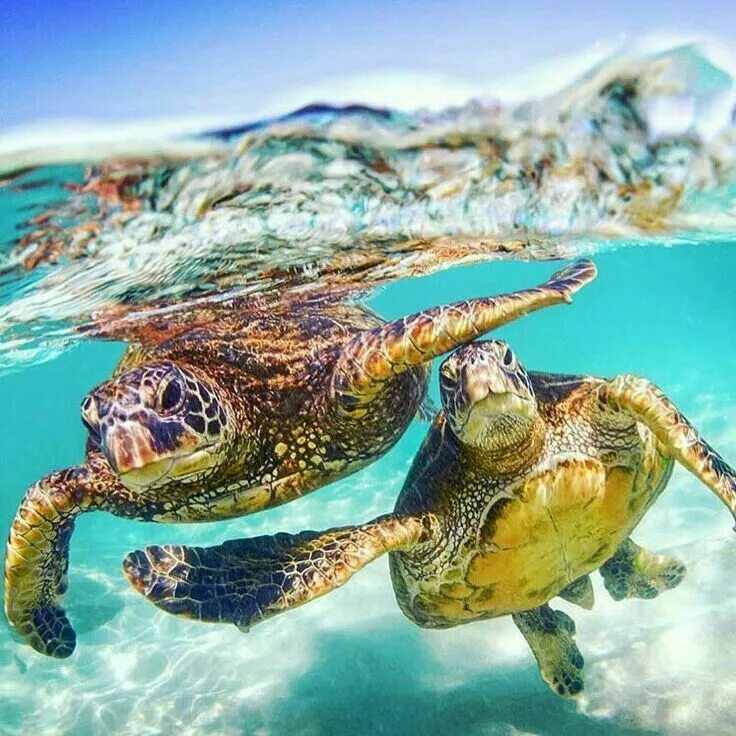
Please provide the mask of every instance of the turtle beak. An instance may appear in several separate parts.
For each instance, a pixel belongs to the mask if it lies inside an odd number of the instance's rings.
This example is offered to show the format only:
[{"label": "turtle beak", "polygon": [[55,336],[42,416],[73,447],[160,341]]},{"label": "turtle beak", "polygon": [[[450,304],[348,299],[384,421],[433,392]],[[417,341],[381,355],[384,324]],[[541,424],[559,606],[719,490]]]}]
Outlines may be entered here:
[{"label": "turtle beak", "polygon": [[[213,461],[213,456],[209,449],[209,445],[198,445],[195,438],[178,435],[173,436],[178,440],[172,444],[172,435],[164,433],[156,434],[158,425],[149,426],[136,422],[125,422],[111,426],[102,434],[102,449],[112,468],[124,485],[131,490],[139,491],[158,482],[167,477],[173,480],[181,480],[210,467]],[[162,450],[162,439],[169,440]]]},{"label": "turtle beak", "polygon": [[145,427],[136,423],[122,425],[115,425],[102,434],[102,449],[114,471],[121,477],[132,471],[152,465],[159,459],[153,448],[153,443],[151,435]]}]

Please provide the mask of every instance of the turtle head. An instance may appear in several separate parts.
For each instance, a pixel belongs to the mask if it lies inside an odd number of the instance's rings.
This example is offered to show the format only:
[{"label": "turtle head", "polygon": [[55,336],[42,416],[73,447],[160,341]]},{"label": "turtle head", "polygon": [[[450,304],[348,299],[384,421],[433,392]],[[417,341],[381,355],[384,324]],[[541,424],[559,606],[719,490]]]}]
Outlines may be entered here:
[{"label": "turtle head", "polygon": [[98,386],[85,397],[81,405],[82,420],[88,430],[91,442],[101,450],[123,484],[133,490],[142,491],[150,487],[158,487],[174,481],[188,483],[200,480],[213,472],[226,444],[227,422],[225,407],[214,386],[188,369],[170,362],[163,362],[134,368]]},{"label": "turtle head", "polygon": [[440,384],[443,409],[453,433],[465,444],[480,447],[491,451],[514,447],[526,437],[538,416],[536,400],[529,376],[507,343],[499,339],[472,343],[462,347],[444,361],[440,369]]}]

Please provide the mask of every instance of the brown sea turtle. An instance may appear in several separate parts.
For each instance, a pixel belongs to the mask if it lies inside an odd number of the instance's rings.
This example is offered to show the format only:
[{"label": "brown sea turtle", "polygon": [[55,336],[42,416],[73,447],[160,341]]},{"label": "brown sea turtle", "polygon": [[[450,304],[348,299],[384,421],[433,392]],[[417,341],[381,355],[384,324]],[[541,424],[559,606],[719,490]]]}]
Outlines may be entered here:
[{"label": "brown sea turtle", "polygon": [[92,390],[82,403],[82,415],[89,434],[85,463],[44,477],[28,490],[13,522],[5,554],[5,612],[12,626],[38,651],[55,657],[67,657],[75,647],[75,634],[59,602],[66,588],[69,540],[78,514],[101,509],[123,517],[160,522],[200,522],[236,517],[285,503],[362,468],[388,450],[400,437],[419,410],[426,393],[430,360],[532,311],[571,300],[573,294],[596,275],[592,262],[580,261],[559,272],[539,288],[436,307],[388,324],[364,307],[329,297],[203,306],[183,316],[174,314],[145,327],[126,353],[113,378]]},{"label": "brown sea turtle", "polygon": [[590,609],[594,599],[589,573],[599,569],[609,593],[617,600],[630,597],[649,598],[680,583],[686,568],[677,560],[647,551],[630,540],[631,533],[667,485],[676,459],[714,491],[733,513],[736,508],[736,477],[731,469],[660,390],[646,379],[624,374],[611,379],[526,372],[509,347],[499,340],[465,345],[443,363],[440,373],[443,407],[415,459],[393,513],[359,526],[231,541],[215,547],[157,546],[130,554],[123,565],[131,583],[160,609],[193,619],[233,623],[243,629],[335,589],[375,558],[389,551],[392,581],[399,605],[408,618],[422,627],[441,628],[510,614],[536,656],[544,681],[561,697],[581,692],[583,659],[575,643],[573,619],[547,605],[556,595]]}]

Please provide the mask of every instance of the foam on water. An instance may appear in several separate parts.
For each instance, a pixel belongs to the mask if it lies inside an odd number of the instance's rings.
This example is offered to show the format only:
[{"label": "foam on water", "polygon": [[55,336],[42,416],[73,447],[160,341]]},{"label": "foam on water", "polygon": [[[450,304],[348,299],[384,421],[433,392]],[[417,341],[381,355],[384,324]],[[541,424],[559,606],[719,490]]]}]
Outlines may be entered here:
[{"label": "foam on water", "polygon": [[[149,543],[214,543],[238,537],[356,523],[392,509],[412,457],[427,428],[415,423],[392,452],[359,474],[281,508],[222,524],[176,526],[136,523],[97,513],[81,518],[72,545],[68,610],[79,634],[77,652],[67,661],[45,659],[0,628],[0,734],[196,734],[453,733],[507,736],[526,734],[655,734],[716,736],[734,733],[730,706],[736,687],[735,585],[736,544],[728,512],[684,471],[677,470],[668,489],[634,535],[638,543],[677,554],[689,567],[681,587],[652,601],[612,602],[596,579],[596,608],[588,612],[554,601],[577,620],[577,642],[586,659],[586,694],[578,705],[556,699],[544,686],[524,641],[507,618],[443,631],[422,631],[403,618],[394,600],[385,559],[379,560],[334,593],[242,633],[233,627],[192,623],[163,614],[127,587],[119,565],[124,553]],[[644,374],[661,385],[727,460],[736,461],[736,349],[734,283],[736,250],[729,244],[625,249],[597,256],[600,277],[569,306],[541,312],[500,331],[529,369],[609,375],[625,371]],[[49,470],[78,461],[84,434],[77,417],[78,400],[89,386],[108,375],[121,346],[91,344],[42,365],[0,378],[4,400],[1,526],[7,528],[25,486]],[[387,318],[441,302],[534,284],[550,272],[550,263],[496,263],[452,269],[429,277],[395,283],[376,296],[372,305]]]}]

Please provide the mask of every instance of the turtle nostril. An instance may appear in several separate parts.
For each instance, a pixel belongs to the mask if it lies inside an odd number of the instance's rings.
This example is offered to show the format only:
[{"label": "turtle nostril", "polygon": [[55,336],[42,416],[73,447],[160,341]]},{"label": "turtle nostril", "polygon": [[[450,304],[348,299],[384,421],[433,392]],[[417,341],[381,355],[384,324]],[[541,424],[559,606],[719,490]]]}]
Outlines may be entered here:
[{"label": "turtle nostril", "polygon": [[503,357],[503,364],[508,367],[512,365],[513,361],[513,354],[510,349],[507,348],[505,353]]}]

